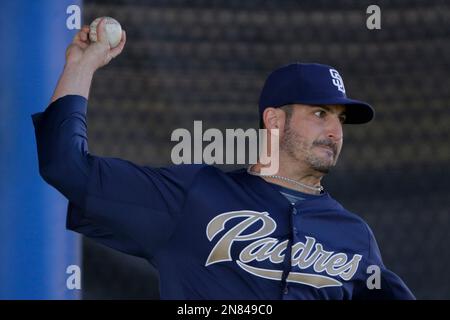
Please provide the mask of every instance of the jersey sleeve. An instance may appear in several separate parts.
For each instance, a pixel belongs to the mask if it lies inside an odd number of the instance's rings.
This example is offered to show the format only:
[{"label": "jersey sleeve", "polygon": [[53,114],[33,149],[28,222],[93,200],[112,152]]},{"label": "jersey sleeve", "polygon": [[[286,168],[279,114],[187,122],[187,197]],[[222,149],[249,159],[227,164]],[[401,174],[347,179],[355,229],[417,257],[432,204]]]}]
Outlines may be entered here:
[{"label": "jersey sleeve", "polygon": [[86,117],[87,100],[79,96],[65,96],[52,103],[45,111],[32,115],[36,136],[40,173],[44,180],[61,192],[69,201],[67,215],[67,228],[88,236],[103,244],[126,253],[144,257],[152,256],[173,234],[181,214],[183,205],[191,184],[203,165],[183,165],[158,168],[143,166],[121,159],[95,156],[88,152]]},{"label": "jersey sleeve", "polygon": [[[370,300],[413,300],[415,297],[410,290],[399,276],[390,270],[384,265],[378,245],[372,230],[366,225],[368,236],[369,246],[367,259],[363,260],[363,272],[364,276],[357,283],[354,290],[353,299]],[[379,278],[378,287],[372,285],[376,284],[376,280],[369,279],[372,275],[376,276],[379,269]],[[368,279],[372,283],[371,290],[367,282]]]}]

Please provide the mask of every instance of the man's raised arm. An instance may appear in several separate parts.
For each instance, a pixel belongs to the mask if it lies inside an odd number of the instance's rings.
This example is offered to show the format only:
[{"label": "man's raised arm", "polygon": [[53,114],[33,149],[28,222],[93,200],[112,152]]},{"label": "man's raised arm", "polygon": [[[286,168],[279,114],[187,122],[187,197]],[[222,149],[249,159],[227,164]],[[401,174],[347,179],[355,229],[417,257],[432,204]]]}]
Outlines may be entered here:
[{"label": "man's raised arm", "polygon": [[72,42],[66,51],[66,61],[64,70],[59,80],[51,100],[53,102],[66,95],[80,95],[87,99],[88,97],[93,75],[96,70],[107,64],[121,53],[124,47],[126,40],[126,35],[124,30],[122,33],[122,37],[121,41],[117,47],[111,49],[105,34],[104,25],[105,19],[102,19],[98,28],[98,42],[91,42],[89,39],[89,26],[85,26],[77,33]]},{"label": "man's raised arm", "polygon": [[141,166],[123,159],[97,156],[89,153],[86,119],[87,109],[87,102],[93,74],[99,68],[105,65],[122,51],[125,43],[125,33],[118,47],[111,49],[103,39],[103,25],[102,20],[99,34],[100,42],[90,43],[88,39],[89,27],[85,27],[77,34],[66,52],[66,63],[63,74],[59,80],[50,104],[45,111],[32,115],[36,137],[40,173],[44,180],[63,194],[69,201],[67,221],[67,228],[83,234],[113,248],[131,254],[142,256],[150,256],[166,242],[173,232],[181,213],[181,209],[192,181],[202,166],[175,166],[163,168],[156,168]]}]

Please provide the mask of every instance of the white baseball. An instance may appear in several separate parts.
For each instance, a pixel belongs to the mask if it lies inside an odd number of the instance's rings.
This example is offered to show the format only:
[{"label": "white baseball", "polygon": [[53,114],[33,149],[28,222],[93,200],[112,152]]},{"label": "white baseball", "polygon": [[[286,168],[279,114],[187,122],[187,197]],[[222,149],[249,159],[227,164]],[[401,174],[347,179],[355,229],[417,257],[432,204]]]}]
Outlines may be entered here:
[{"label": "white baseball", "polygon": [[89,39],[93,42],[97,42],[97,26],[101,19],[105,18],[104,27],[107,38],[111,48],[116,47],[120,42],[122,35],[122,29],[120,23],[115,19],[110,17],[99,17],[94,20],[90,25]]}]

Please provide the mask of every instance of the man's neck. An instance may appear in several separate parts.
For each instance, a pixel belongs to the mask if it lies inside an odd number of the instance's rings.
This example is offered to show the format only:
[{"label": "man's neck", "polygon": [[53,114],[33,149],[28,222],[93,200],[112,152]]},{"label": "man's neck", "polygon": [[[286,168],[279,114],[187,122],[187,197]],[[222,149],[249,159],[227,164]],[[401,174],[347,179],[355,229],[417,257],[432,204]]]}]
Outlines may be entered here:
[{"label": "man's neck", "polygon": [[[291,179],[311,187],[316,188],[321,186],[321,181],[323,174],[306,168],[296,167],[295,170],[288,170],[289,166],[283,166],[280,162],[280,169],[274,175],[283,177]],[[317,195],[319,192],[301,186],[301,185],[292,183],[284,180],[266,176],[260,176],[264,179],[269,182],[291,189],[298,190],[305,193]],[[250,170],[258,174],[263,166],[263,165],[257,162]]]}]

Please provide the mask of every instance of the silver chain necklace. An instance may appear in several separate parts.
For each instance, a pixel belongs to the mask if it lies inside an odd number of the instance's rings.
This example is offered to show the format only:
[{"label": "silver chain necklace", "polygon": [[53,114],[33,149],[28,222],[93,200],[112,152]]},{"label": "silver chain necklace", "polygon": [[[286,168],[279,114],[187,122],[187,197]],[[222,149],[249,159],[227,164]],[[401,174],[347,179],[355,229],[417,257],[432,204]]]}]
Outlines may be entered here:
[{"label": "silver chain necklace", "polygon": [[285,177],[277,175],[263,175],[259,173],[250,170],[254,166],[249,166],[247,169],[247,173],[251,175],[263,177],[268,177],[277,179],[282,180],[301,187],[320,193],[324,190],[323,186],[318,187],[314,187],[307,185],[295,180]]}]

